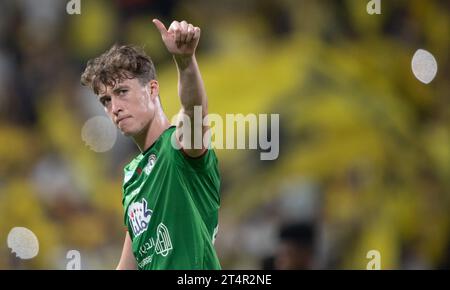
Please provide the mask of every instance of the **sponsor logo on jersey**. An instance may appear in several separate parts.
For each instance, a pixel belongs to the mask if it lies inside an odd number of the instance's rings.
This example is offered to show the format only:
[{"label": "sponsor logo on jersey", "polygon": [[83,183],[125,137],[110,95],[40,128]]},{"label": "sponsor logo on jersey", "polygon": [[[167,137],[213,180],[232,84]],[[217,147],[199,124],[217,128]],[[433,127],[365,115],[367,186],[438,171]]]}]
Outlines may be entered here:
[{"label": "sponsor logo on jersey", "polygon": [[152,210],[147,208],[147,202],[143,197],[141,202],[134,202],[129,206],[128,211],[128,216],[130,225],[133,231],[135,238],[147,230],[152,214]]},{"label": "sponsor logo on jersey", "polygon": [[148,264],[151,263],[155,255],[160,255],[165,258],[173,249],[173,247],[169,231],[167,227],[161,222],[156,229],[156,237],[150,237],[139,249],[139,255],[137,255],[138,261],[143,257],[142,261],[138,263],[138,267],[142,269],[144,267]]},{"label": "sponsor logo on jersey", "polygon": [[173,248],[170,236],[169,231],[166,226],[162,223],[160,223],[157,228],[156,249],[156,254],[159,254],[165,257]]}]

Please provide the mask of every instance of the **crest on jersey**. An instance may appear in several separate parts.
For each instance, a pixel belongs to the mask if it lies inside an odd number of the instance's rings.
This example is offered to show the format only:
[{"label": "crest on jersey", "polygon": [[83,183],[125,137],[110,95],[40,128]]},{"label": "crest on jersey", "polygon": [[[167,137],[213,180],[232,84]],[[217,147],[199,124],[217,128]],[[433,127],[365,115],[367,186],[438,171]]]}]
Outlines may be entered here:
[{"label": "crest on jersey", "polygon": [[149,175],[153,168],[156,162],[156,156],[155,154],[151,154],[148,159],[148,162],[144,169],[145,174]]}]

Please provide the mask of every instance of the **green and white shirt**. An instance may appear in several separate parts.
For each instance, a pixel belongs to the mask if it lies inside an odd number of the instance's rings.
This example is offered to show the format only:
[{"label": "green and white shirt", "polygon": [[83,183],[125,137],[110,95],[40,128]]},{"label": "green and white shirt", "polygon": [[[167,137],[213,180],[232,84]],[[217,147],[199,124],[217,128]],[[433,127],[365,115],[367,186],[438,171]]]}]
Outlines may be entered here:
[{"label": "green and white shirt", "polygon": [[218,230],[218,211],[220,204],[220,177],[217,158],[212,148],[199,158],[191,158],[184,155],[182,151],[174,148],[171,143],[171,139],[177,129],[173,125],[162,133],[153,145],[133,159],[124,169],[123,196],[124,220],[132,241],[132,248],[139,269],[221,269],[220,264],[213,244]]}]

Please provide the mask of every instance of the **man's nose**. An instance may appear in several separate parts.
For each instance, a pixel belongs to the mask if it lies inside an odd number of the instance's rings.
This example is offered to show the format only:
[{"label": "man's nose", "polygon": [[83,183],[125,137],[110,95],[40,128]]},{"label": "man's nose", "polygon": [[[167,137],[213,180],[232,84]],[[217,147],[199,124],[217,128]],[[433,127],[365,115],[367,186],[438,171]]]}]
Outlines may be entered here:
[{"label": "man's nose", "polygon": [[111,99],[111,105],[112,113],[117,116],[118,116],[119,112],[123,110],[122,109],[120,102],[116,99]]}]

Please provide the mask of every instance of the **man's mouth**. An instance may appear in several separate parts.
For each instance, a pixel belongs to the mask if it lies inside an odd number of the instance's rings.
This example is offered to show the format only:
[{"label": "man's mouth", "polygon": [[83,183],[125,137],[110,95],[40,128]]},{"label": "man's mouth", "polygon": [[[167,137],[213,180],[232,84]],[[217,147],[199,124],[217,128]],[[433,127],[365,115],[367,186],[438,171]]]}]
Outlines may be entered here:
[{"label": "man's mouth", "polygon": [[119,125],[121,121],[122,121],[131,117],[132,116],[123,116],[125,117],[121,117],[117,119],[116,124]]}]

